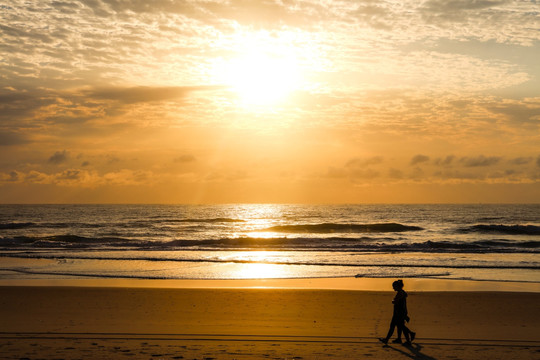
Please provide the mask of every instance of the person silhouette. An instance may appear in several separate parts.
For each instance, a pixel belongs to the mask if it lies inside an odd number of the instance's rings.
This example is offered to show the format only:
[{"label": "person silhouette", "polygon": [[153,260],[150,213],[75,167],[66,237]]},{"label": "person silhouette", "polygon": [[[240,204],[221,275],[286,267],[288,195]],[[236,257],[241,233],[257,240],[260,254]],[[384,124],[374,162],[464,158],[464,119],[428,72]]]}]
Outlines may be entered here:
[{"label": "person silhouette", "polygon": [[412,331],[405,326],[405,321],[409,322],[409,318],[406,303],[407,293],[403,290],[404,284],[402,280],[393,281],[392,287],[397,292],[392,302],[394,305],[393,315],[387,335],[385,338],[380,338],[378,339],[386,345],[393,334],[395,328],[397,327],[397,338],[391,342],[395,343],[402,343],[401,335],[404,334],[406,341],[403,345],[411,345],[411,342],[416,338],[416,333]]}]

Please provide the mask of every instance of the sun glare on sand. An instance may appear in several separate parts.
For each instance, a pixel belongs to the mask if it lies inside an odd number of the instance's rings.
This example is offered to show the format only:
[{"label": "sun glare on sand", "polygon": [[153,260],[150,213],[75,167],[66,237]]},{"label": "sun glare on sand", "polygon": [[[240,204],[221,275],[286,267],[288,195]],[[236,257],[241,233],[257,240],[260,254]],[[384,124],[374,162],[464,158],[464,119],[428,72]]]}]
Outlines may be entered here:
[{"label": "sun glare on sand", "polygon": [[299,87],[301,73],[296,48],[290,44],[290,39],[284,38],[276,38],[258,34],[242,35],[235,40],[234,55],[222,61],[218,66],[219,78],[237,94],[241,102],[246,106],[273,105],[285,99],[288,95]]}]

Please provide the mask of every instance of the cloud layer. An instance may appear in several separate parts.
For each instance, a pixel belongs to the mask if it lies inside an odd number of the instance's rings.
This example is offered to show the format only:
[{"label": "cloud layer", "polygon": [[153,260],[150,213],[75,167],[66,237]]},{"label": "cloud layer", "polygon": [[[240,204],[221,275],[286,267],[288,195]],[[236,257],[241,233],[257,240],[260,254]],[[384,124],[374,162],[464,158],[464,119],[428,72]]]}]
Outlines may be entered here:
[{"label": "cloud layer", "polygon": [[[46,1],[0,0],[0,193],[13,202],[55,201],[42,195],[38,189],[85,189],[88,198],[67,197],[64,201],[85,201],[95,196],[104,202],[131,201],[152,199],[152,194],[172,202],[269,201],[349,202],[366,200],[360,187],[369,187],[373,196],[369,201],[388,201],[413,186],[418,201],[438,201],[427,193],[430,186],[463,190],[463,199],[467,200],[465,185],[485,186],[485,201],[494,202],[505,185],[516,198],[539,202],[540,195],[526,196],[540,181],[540,92],[540,9],[535,1],[486,0],[426,1],[228,1],[110,0]],[[271,105],[247,104],[226,72],[228,64],[254,53],[271,59],[288,60],[298,81],[285,98]],[[250,81],[260,93],[274,85],[262,76]],[[270,61],[248,71],[253,77],[273,70]],[[118,198],[111,189],[124,186],[130,190]]]}]

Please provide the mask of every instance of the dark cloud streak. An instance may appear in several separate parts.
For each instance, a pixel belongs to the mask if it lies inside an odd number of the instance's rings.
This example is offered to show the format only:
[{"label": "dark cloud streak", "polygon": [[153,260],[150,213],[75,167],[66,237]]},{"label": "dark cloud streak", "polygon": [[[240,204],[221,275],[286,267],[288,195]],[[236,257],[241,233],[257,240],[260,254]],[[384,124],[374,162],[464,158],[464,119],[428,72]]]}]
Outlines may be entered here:
[{"label": "dark cloud streak", "polygon": [[501,161],[501,157],[494,156],[486,157],[482,155],[479,156],[475,157],[464,157],[459,160],[465,167],[485,167],[497,164]]},{"label": "dark cloud streak", "polygon": [[26,135],[10,131],[4,131],[0,130],[0,146],[4,146],[21,145],[26,144],[30,142]]},{"label": "dark cloud streak", "polygon": [[416,165],[422,163],[424,163],[430,160],[430,157],[425,155],[419,154],[413,157],[410,162],[410,165]]},{"label": "dark cloud streak", "polygon": [[184,154],[174,159],[174,162],[179,163],[186,163],[195,162],[196,160],[195,156],[194,156],[190,154]]},{"label": "dark cloud streak", "polygon": [[200,91],[212,91],[226,88],[222,86],[198,86],[176,87],[150,87],[142,86],[140,87],[130,87],[126,88],[120,87],[114,87],[93,89],[88,91],[83,91],[83,94],[90,98],[104,100],[112,100],[121,102],[127,104],[146,102],[163,101],[182,98],[193,92]]},{"label": "dark cloud streak", "polygon": [[374,157],[364,158],[354,158],[348,161],[345,166],[348,167],[360,167],[379,164],[383,162],[383,157],[379,156],[372,156]]},{"label": "dark cloud streak", "polygon": [[61,151],[58,151],[53,154],[48,160],[49,163],[57,165],[64,163],[68,160],[68,152],[65,150]]},{"label": "dark cloud streak", "polygon": [[510,163],[516,165],[523,165],[528,164],[533,160],[532,157],[519,157],[509,160]]}]

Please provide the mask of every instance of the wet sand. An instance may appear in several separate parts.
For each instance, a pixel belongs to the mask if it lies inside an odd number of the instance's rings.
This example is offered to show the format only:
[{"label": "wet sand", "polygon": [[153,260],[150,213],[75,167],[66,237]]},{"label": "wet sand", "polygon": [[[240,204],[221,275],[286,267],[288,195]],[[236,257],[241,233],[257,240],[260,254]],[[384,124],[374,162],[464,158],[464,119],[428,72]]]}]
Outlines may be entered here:
[{"label": "wet sand", "polygon": [[408,305],[411,318],[410,327],[419,334],[411,347],[391,344],[385,347],[376,339],[386,334],[391,316],[393,291],[383,291],[304,288],[250,287],[214,288],[107,286],[51,286],[41,282],[40,286],[0,286],[0,347],[3,359],[102,359],[106,358],[153,359],[356,359],[369,357],[379,359],[502,359],[540,359],[540,293],[510,291],[424,291],[409,289]]}]

